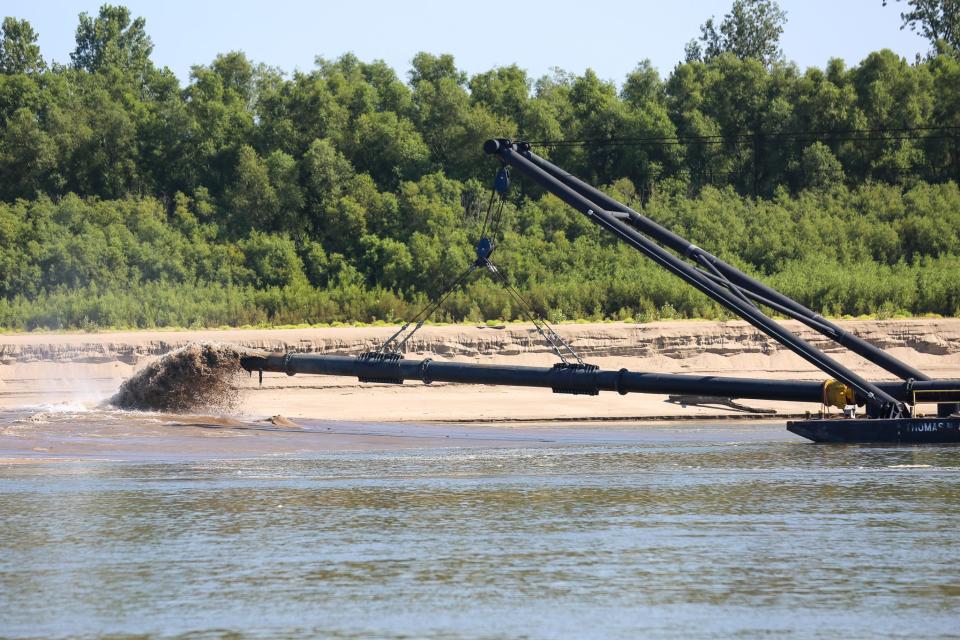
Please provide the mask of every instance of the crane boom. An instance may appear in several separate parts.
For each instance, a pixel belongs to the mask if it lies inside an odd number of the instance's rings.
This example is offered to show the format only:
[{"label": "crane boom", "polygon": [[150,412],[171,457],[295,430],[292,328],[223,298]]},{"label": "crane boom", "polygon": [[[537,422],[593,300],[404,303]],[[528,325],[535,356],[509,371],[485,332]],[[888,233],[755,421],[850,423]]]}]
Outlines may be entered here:
[{"label": "crane boom", "polygon": [[801,322],[891,373],[904,380],[930,380],[929,376],[832,322],[778,291],[760,282],[731,265],[599,190],[539,156],[527,148],[524,155],[534,164],[579,193],[603,206],[609,211],[619,211],[627,214],[625,220],[630,226],[676,252],[703,265],[720,276],[720,282],[733,285],[753,300],[770,307],[785,315]]},{"label": "crane boom", "polygon": [[[504,139],[492,139],[485,143],[484,150],[533,180],[601,227],[636,249],[664,268],[693,286],[826,373],[855,390],[857,398],[866,404],[869,417],[900,418],[908,415],[904,404],[874,384],[832,358],[818,348],[795,335],[738,294],[739,288],[725,288],[701,271],[667,250],[627,223],[623,217],[622,205],[614,210],[621,215],[613,215],[599,204],[539,166],[530,157],[529,145]],[[687,247],[694,246],[676,235],[675,243],[682,243]]]}]

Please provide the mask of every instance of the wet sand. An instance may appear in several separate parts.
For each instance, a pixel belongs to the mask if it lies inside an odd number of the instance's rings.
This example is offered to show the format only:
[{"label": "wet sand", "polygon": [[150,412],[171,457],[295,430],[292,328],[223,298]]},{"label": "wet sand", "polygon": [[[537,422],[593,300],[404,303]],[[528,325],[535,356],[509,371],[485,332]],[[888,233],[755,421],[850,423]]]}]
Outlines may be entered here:
[{"label": "wet sand", "polygon": [[[193,341],[212,341],[256,349],[355,354],[372,348],[393,332],[391,327],[358,328],[0,335],[0,458],[5,460],[102,456],[107,459],[135,459],[140,457],[285,455],[326,451],[451,447],[597,439],[626,438],[656,422],[714,424],[747,417],[782,424],[787,418],[818,410],[818,405],[747,400],[739,403],[776,414],[748,414],[723,405],[687,406],[669,402],[667,396],[604,393],[597,397],[551,394],[549,390],[445,384],[363,385],[351,378],[265,374],[262,387],[252,378],[240,377],[241,401],[235,410],[184,415],[111,411],[101,407],[125,379],[173,349]],[[641,325],[614,323],[559,326],[559,330],[588,361],[610,369],[790,379],[823,379],[823,375],[743,322],[666,322]],[[555,360],[528,325],[512,325],[502,328],[466,326],[425,327],[411,346],[409,356],[469,362],[549,366]],[[936,377],[960,378],[960,319],[845,322],[850,329]],[[840,352],[808,330],[791,325],[854,369],[874,379],[890,378],[859,357]]]},{"label": "wet sand", "polygon": [[0,411],[0,465],[26,463],[121,461],[125,462],[231,460],[261,457],[307,458],[329,453],[475,448],[482,449],[616,445],[688,440],[801,442],[775,421],[717,421],[647,422],[640,428],[628,421],[500,423],[470,424],[369,422],[363,423],[323,420],[256,419],[245,416],[182,415],[64,407],[54,410]]}]

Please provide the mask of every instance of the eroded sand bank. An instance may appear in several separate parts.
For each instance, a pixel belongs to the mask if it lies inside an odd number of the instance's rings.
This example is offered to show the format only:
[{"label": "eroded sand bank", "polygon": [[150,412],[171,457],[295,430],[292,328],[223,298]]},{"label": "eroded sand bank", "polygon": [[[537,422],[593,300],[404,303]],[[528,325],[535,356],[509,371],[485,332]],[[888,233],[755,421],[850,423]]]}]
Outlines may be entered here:
[{"label": "eroded sand bank", "polygon": [[[280,452],[296,450],[304,441],[281,434],[298,432],[298,425],[324,430],[323,422],[396,425],[407,423],[502,423],[497,436],[533,437],[548,425],[577,420],[619,425],[651,420],[713,420],[744,415],[724,406],[684,406],[666,401],[667,396],[604,393],[597,397],[560,395],[541,389],[472,386],[448,384],[361,385],[356,379],[265,374],[263,386],[249,378],[240,378],[241,404],[228,422],[221,415],[126,418],[118,422],[142,422],[140,430],[117,426],[114,419],[101,419],[100,434],[89,422],[86,427],[93,435],[81,448],[87,455],[156,431],[158,425],[196,434],[202,443],[221,450]],[[211,341],[270,351],[357,354],[379,345],[394,329],[370,327],[281,330],[245,330],[79,334],[29,334],[0,336],[0,410],[20,421],[17,427],[0,425],[0,450],[9,452],[13,434],[40,454],[59,431],[46,425],[64,423],[60,417],[93,407],[110,397],[125,378],[176,348],[194,341]],[[588,361],[609,369],[822,380],[823,374],[743,322],[699,322],[617,323],[562,325],[557,329]],[[461,325],[424,328],[409,345],[408,356],[471,362],[549,366],[556,360],[529,325],[512,325],[500,328]],[[842,322],[847,328],[935,377],[960,378],[960,319]],[[877,380],[891,377],[859,357],[845,352],[799,324],[787,323],[802,335],[859,372]],[[401,447],[407,440],[390,440],[396,431],[363,436],[362,429],[341,429],[346,436],[327,448],[370,448],[371,441]],[[407,430],[408,446],[427,446],[469,433],[453,427],[435,427],[418,435]],[[807,404],[757,401],[742,401],[752,407],[776,411],[775,420],[818,408]],[[228,433],[242,438],[233,444],[209,442]],[[279,414],[291,423],[274,424],[263,421]],[[261,442],[233,446],[256,433]],[[50,415],[33,422],[22,422],[37,413]]]}]

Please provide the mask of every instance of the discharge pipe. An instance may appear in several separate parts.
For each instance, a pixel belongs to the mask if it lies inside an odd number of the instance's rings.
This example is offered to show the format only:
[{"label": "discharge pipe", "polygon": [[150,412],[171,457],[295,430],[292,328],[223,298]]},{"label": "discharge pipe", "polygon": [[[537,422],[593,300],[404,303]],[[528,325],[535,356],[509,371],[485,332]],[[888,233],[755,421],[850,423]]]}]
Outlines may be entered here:
[{"label": "discharge pipe", "polygon": [[[285,353],[241,357],[241,367],[250,372],[272,372],[290,375],[307,374],[356,377],[361,380],[395,383],[411,380],[427,383],[438,382],[548,388],[557,393],[596,395],[601,391],[628,393],[700,395],[732,398],[822,403],[824,398],[824,383],[819,381],[800,381],[635,372],[627,370],[601,370],[596,368],[558,365],[551,367],[488,365],[425,360],[368,358],[351,356]],[[925,402],[956,400],[960,382],[955,380],[909,382],[895,381],[874,383],[897,401],[912,402],[913,393],[922,393]]]}]

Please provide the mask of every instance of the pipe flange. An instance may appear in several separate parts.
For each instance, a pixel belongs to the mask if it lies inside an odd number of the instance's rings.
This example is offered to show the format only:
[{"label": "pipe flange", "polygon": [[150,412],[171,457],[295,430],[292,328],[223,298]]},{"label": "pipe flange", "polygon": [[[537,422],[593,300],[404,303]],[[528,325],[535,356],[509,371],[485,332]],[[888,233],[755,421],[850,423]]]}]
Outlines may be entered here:
[{"label": "pipe flange", "polygon": [[626,368],[621,368],[618,372],[615,385],[615,389],[619,395],[625,395],[629,392],[623,388],[623,378],[625,374],[629,373],[629,370]]},{"label": "pipe flange", "polygon": [[426,358],[419,364],[418,369],[419,374],[422,382],[427,385],[432,384],[432,380],[429,377],[429,366],[432,362],[432,359]]}]

